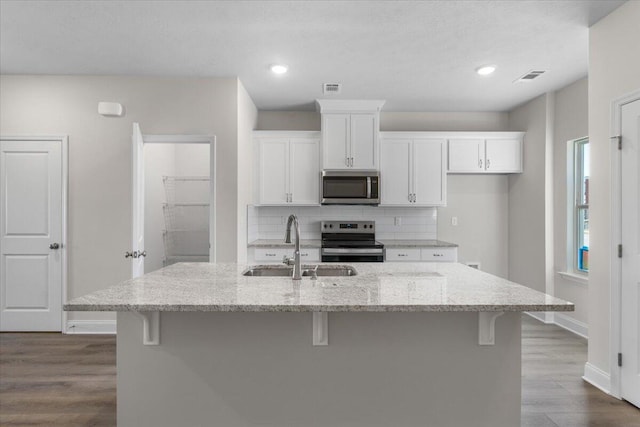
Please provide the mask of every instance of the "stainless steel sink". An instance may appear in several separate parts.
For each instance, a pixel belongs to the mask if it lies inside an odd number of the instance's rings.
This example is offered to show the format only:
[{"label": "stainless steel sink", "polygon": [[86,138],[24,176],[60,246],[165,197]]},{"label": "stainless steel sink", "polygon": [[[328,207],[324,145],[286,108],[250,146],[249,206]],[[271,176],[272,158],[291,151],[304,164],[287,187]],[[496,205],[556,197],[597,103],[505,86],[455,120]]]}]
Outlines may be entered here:
[{"label": "stainless steel sink", "polygon": [[[358,274],[354,267],[347,265],[302,265],[302,277],[324,277],[347,276],[354,276]],[[242,273],[243,276],[258,277],[287,277],[293,275],[293,266],[277,265],[261,265],[251,266]]]}]

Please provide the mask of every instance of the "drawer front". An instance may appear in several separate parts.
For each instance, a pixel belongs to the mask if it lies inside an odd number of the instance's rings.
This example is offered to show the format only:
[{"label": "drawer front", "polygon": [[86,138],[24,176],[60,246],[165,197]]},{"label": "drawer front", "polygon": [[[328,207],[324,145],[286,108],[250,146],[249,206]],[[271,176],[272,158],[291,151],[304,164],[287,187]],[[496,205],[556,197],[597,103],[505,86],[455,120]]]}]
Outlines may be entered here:
[{"label": "drawer front", "polygon": [[412,262],[421,261],[421,253],[419,248],[404,248],[406,249],[398,248],[389,248],[385,250],[386,252],[386,261],[391,262],[414,261]]},{"label": "drawer front", "polygon": [[457,248],[453,247],[454,248],[422,248],[422,261],[427,261],[450,262],[457,262]]},{"label": "drawer front", "polygon": [[284,256],[292,256],[293,252],[292,250],[276,248],[255,248],[254,253],[254,257],[256,261],[278,262],[278,263],[282,262]]},{"label": "drawer front", "polygon": [[[302,262],[319,262],[320,260],[320,249],[314,248],[301,248],[300,253]],[[293,256],[293,250],[291,250],[289,255],[287,256]]]},{"label": "drawer front", "polygon": [[[254,260],[262,262],[272,262],[281,263],[284,257],[284,256],[293,257],[294,249],[292,248],[254,248]],[[301,248],[300,252],[302,262],[319,262],[320,258],[320,250],[316,248]]]}]

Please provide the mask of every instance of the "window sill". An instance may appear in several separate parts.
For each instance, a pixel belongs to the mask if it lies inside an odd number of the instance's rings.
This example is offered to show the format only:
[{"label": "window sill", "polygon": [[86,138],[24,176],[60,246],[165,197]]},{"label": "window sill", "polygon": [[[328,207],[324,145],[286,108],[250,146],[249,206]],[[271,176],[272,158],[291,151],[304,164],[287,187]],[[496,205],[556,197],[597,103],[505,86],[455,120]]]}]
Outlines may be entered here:
[{"label": "window sill", "polygon": [[584,275],[571,272],[560,271],[558,274],[565,279],[585,286],[588,285],[588,275]]}]

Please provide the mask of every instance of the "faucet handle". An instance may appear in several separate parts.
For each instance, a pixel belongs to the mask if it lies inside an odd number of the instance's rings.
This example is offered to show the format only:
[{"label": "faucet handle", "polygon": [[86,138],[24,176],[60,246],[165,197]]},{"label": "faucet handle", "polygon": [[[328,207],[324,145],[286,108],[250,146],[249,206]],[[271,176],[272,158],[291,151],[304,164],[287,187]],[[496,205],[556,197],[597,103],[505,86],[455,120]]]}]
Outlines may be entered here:
[{"label": "faucet handle", "polygon": [[285,255],[283,258],[282,262],[286,265],[290,265],[289,266],[294,264],[294,261],[292,257],[289,257]]}]

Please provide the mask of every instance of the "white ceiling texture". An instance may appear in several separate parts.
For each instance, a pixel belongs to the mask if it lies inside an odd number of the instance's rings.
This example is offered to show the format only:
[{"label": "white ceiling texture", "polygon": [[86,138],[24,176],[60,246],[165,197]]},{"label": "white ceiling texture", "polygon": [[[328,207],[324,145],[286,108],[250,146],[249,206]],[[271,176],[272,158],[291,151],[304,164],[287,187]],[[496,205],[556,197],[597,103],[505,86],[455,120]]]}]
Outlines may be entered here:
[{"label": "white ceiling texture", "polygon": [[[322,83],[343,83],[342,93],[331,97],[349,99],[387,99],[384,111],[506,111],[546,91],[555,90],[588,74],[588,27],[625,2],[621,1],[514,0],[508,1],[180,1],[0,1],[0,72],[4,74],[87,74],[173,76],[238,76],[260,110],[312,110],[316,98],[330,97],[322,94]],[[521,74],[540,69],[548,71],[531,83],[513,83]],[[272,63],[287,63],[290,72],[279,77],[268,70]],[[475,74],[476,67],[495,63],[496,73],[485,77]]]}]

